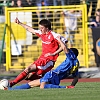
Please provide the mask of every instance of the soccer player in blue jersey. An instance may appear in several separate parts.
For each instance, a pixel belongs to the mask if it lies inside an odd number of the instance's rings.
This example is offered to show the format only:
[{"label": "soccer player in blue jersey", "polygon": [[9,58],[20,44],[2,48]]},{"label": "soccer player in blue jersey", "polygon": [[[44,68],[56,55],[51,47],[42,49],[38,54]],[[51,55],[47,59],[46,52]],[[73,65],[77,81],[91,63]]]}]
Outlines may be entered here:
[{"label": "soccer player in blue jersey", "polygon": [[[21,86],[17,86],[10,88],[8,88],[8,90],[12,90],[23,89],[28,89],[33,87],[40,86],[40,89],[56,88],[74,88],[77,82],[78,82],[78,78],[79,74],[78,72],[79,62],[77,58],[78,54],[78,50],[76,48],[72,48],[68,49],[66,45],[62,42],[59,36],[58,37],[58,41],[59,39],[62,48],[66,55],[66,57],[65,61],[62,62],[57,68],[46,73],[42,78],[35,80],[32,81],[28,83],[20,85]],[[59,83],[60,85],[60,80],[64,79],[70,75],[72,74],[73,76],[73,80],[70,86],[60,86]],[[49,56],[53,54],[48,54],[44,56]]]}]

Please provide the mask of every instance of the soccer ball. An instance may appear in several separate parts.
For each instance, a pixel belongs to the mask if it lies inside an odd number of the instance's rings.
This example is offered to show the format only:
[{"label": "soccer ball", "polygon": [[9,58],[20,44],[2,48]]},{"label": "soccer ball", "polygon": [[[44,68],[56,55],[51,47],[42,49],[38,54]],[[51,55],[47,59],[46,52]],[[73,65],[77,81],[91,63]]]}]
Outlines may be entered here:
[{"label": "soccer ball", "polygon": [[9,88],[9,81],[6,79],[2,79],[0,82],[0,89],[3,90],[5,90],[8,86]]}]

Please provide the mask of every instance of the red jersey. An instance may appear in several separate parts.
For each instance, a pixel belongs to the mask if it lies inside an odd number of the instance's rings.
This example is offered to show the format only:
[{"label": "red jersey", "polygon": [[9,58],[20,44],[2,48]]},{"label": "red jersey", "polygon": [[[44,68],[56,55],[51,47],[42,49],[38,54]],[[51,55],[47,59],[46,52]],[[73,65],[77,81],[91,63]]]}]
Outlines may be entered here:
[{"label": "red jersey", "polygon": [[[58,50],[59,46],[58,40],[56,39],[58,35],[61,35],[51,31],[49,31],[48,34],[42,34],[40,30],[37,30],[35,31],[37,36],[41,38],[42,42],[42,55],[40,57],[45,55],[47,53],[53,53]],[[58,56],[58,54],[57,54],[53,56],[49,56],[49,59],[55,61],[56,61],[56,60]]]},{"label": "red jersey", "polygon": [[[47,53],[53,53],[58,50],[59,46],[58,40],[56,39],[58,35],[61,35],[56,33],[55,33],[51,31],[48,32],[48,34],[42,34],[40,30],[35,30],[35,34],[39,37],[41,38],[42,42],[42,52],[41,56],[32,64],[35,64],[37,68],[37,73],[36,71],[37,75],[45,74],[43,73],[45,73],[52,69],[54,67],[55,61],[56,61],[59,54],[53,55],[55,56],[49,56],[47,57],[43,56]],[[63,37],[61,37],[61,40],[64,42],[66,42],[66,39]]]}]

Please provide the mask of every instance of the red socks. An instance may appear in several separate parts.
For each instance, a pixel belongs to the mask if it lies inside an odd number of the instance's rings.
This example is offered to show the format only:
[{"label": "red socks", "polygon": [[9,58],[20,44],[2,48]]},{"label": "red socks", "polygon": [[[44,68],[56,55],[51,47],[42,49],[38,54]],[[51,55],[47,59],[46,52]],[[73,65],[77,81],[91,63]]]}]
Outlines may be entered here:
[{"label": "red socks", "polygon": [[11,87],[24,79],[25,79],[25,78],[27,75],[28,74],[24,71],[22,72],[10,83],[10,87]]}]

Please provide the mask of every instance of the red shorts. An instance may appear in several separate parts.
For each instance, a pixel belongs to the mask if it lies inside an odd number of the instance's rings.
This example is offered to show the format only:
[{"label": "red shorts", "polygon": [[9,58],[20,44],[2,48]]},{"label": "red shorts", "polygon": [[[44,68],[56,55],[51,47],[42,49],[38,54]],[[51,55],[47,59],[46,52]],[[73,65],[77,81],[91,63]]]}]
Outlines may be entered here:
[{"label": "red shorts", "polygon": [[26,80],[32,80],[30,81],[37,79],[41,79],[39,78],[43,77],[44,74],[49,71],[54,67],[54,64],[55,62],[48,59],[42,59],[40,58],[33,63],[34,64],[35,64],[37,68],[38,69],[34,72],[32,72],[32,76],[30,78],[26,78]]},{"label": "red shorts", "polygon": [[24,80],[28,80],[32,81],[33,80],[42,78],[46,72],[50,71],[52,68],[53,67],[50,67],[45,70],[37,69],[37,71],[35,72],[31,72],[32,74],[30,78],[26,77],[27,78]]},{"label": "red shorts", "polygon": [[47,57],[44,57],[42,54],[35,62],[32,63],[35,64],[37,69],[36,70],[35,72],[32,72],[32,76],[31,79],[30,78],[26,80],[28,80],[34,80],[42,77],[45,73],[49,71],[54,67],[55,61],[57,57],[53,56],[49,57],[51,56]]},{"label": "red shorts", "polygon": [[55,61],[53,61],[48,57],[40,57],[40,58],[36,60],[33,64],[35,64],[37,68],[37,72],[36,70],[37,74],[37,75],[41,75],[44,74],[52,69],[54,66]]}]

